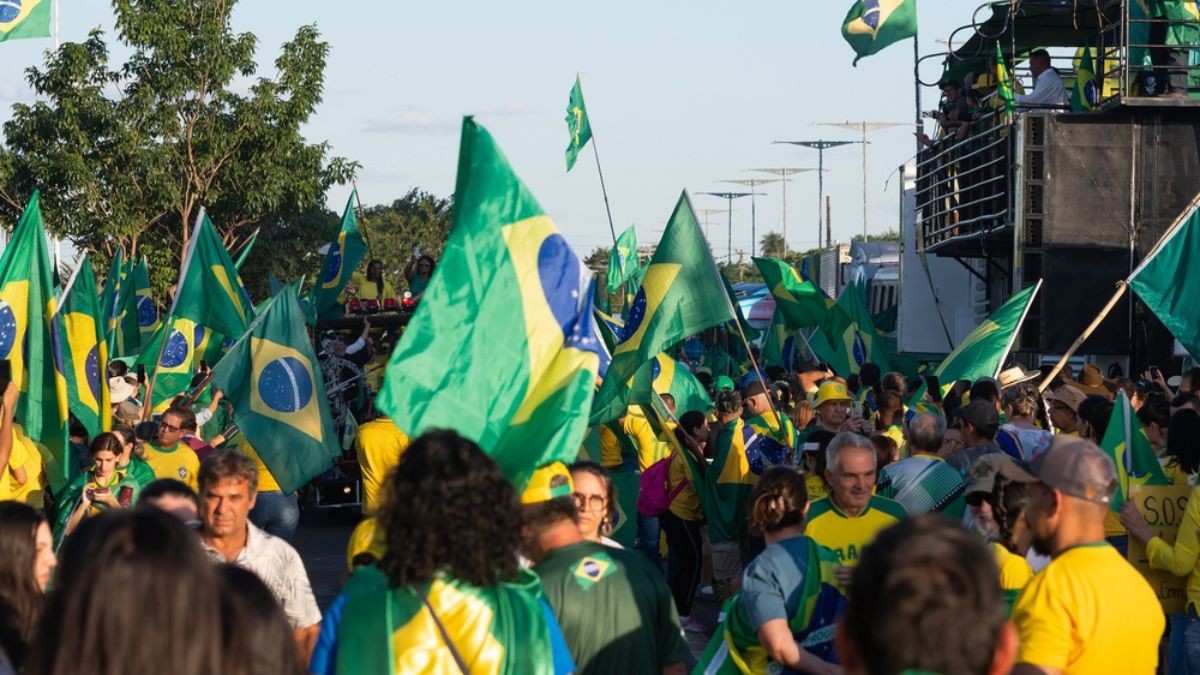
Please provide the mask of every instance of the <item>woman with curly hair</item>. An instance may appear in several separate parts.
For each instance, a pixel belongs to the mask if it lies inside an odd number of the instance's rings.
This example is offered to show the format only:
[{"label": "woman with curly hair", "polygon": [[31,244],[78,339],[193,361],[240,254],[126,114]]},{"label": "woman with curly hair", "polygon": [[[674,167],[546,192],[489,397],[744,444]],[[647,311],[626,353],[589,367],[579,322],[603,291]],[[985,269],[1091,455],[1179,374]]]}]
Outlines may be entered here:
[{"label": "woman with curly hair", "polygon": [[547,675],[574,670],[552,613],[542,598],[538,578],[518,566],[517,550],[521,542],[522,518],[516,492],[494,461],[475,444],[452,431],[438,430],[415,438],[385,482],[386,498],[377,516],[385,547],[379,564],[358,569],[326,614],[309,671],[314,673],[383,675],[393,673],[426,672]]},{"label": "woman with curly hair", "polygon": [[44,517],[31,507],[21,502],[3,501],[0,505],[0,672],[4,671],[3,660],[5,656],[18,671],[22,668],[28,647],[41,614],[44,593],[57,562],[53,549],[50,527]]},{"label": "woman with curly hair", "polygon": [[818,545],[803,534],[809,504],[804,476],[790,467],[772,467],[763,473],[750,496],[749,525],[751,533],[763,535],[767,547],[746,568],[741,591],[726,602],[722,612],[724,617],[695,671],[758,673],[776,672],[780,669],[813,673],[842,672],[834,663],[833,626],[845,606],[844,593],[833,572],[839,561],[833,552]]}]

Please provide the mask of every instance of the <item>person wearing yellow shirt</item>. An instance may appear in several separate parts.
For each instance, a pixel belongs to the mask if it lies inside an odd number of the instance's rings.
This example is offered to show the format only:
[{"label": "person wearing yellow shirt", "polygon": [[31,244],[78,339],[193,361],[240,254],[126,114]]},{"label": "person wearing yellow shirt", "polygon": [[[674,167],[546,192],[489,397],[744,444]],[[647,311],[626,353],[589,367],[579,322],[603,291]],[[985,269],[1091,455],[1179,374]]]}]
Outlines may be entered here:
[{"label": "person wearing yellow shirt", "polygon": [[290,542],[299,522],[300,511],[296,494],[285,494],[256,449],[248,441],[244,440],[238,445],[238,450],[253,462],[257,471],[257,494],[255,502],[248,515],[249,520],[255,526],[269,534]]},{"label": "person wearing yellow shirt", "polygon": [[[1200,605],[1200,534],[1196,531],[1200,526],[1200,488],[1193,488],[1189,496],[1175,542],[1171,544],[1157,536],[1131,502],[1127,501],[1123,504],[1120,517],[1130,536],[1144,543],[1151,568],[1163,570],[1180,577],[1186,577],[1187,611],[1182,614],[1169,614],[1168,672],[1189,672],[1194,668],[1200,674],[1200,622],[1196,618]],[[1175,468],[1176,485],[1194,485],[1196,473],[1200,466],[1200,414],[1185,408],[1176,412],[1165,426],[1169,428],[1165,454],[1166,466]]]},{"label": "person wearing yellow shirt", "polygon": [[1016,600],[1011,617],[1021,638],[1014,675],[1117,673],[1133,675],[1150,675],[1156,672],[1159,642],[1166,624],[1158,596],[1141,574],[1104,540],[1104,520],[1117,489],[1117,473],[1111,459],[1092,442],[1076,438],[1056,438],[1049,449],[1034,462],[1031,472],[1020,472],[1018,480],[1029,483],[1029,501],[1025,516],[1035,551],[1052,557],[1051,562],[1029,581]]},{"label": "person wearing yellow shirt", "polygon": [[1025,556],[1032,544],[1031,535],[1023,517],[1029,501],[1028,485],[1020,480],[1024,473],[1013,459],[1005,454],[993,453],[979,458],[971,465],[964,498],[970,507],[977,523],[985,524],[990,541],[987,545],[1000,572],[1000,587],[1003,592],[1007,614],[1011,615],[1013,605],[1020,592],[1033,576],[1033,571]]},{"label": "person wearing yellow shirt", "polygon": [[362,500],[364,514],[369,515],[376,513],[382,504],[383,496],[382,485],[389,471],[399,464],[400,459],[409,442],[407,435],[396,426],[390,417],[381,416],[358,427],[354,441],[354,445],[361,471],[363,491]]},{"label": "person wearing yellow shirt", "polygon": [[195,414],[185,408],[171,407],[164,412],[159,422],[154,441],[144,444],[145,460],[150,466],[157,478],[171,478],[182,481],[194,490],[198,490],[198,476],[200,461],[194,450],[181,441],[186,430],[195,425]]},{"label": "person wearing yellow shirt", "polygon": [[0,404],[0,500],[11,500],[13,491],[8,469],[14,444],[13,423],[13,418],[18,395],[18,390],[10,381],[3,394],[2,406]]},{"label": "person wearing yellow shirt", "polygon": [[879,531],[902,520],[907,515],[903,506],[897,501],[873,494],[877,478],[876,465],[877,455],[874,445],[868,438],[852,432],[843,432],[834,437],[826,449],[826,476],[830,491],[829,496],[815,501],[810,507],[806,535],[836,553],[842,565],[835,571],[841,583],[848,584],[863,548],[873,540]]},{"label": "person wearing yellow shirt", "polygon": [[[352,273],[347,290],[351,286],[357,289],[357,298],[362,301],[376,301],[381,309],[387,299],[397,299],[397,295],[393,284],[384,277],[382,260],[372,259],[367,266],[365,275],[356,270]],[[348,294],[344,289],[343,296]],[[346,301],[344,296],[341,301]]]},{"label": "person wearing yellow shirt", "polygon": [[13,500],[20,501],[40,510],[44,508],[46,477],[43,460],[37,446],[14,425],[14,436],[12,452],[9,463],[9,469]]}]

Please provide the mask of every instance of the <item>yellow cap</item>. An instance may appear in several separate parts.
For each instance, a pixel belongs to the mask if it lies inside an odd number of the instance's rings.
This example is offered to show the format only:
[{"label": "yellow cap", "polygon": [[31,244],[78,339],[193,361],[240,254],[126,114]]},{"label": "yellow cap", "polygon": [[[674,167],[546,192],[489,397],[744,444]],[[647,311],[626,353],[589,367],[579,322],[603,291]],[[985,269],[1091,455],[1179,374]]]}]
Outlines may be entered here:
[{"label": "yellow cap", "polygon": [[347,549],[347,560],[348,568],[352,573],[355,568],[354,559],[361,554],[367,553],[373,556],[378,560],[382,558],[385,552],[385,545],[383,533],[378,527],[378,520],[374,517],[369,517],[360,522],[352,532]]},{"label": "yellow cap", "polygon": [[[521,504],[535,504],[548,501],[556,498],[573,495],[574,490],[571,475],[565,464],[561,462],[553,462],[539,468],[534,472],[521,496]],[[555,485],[555,478],[563,477],[565,480]]]},{"label": "yellow cap", "polygon": [[854,401],[845,385],[836,381],[826,381],[819,386],[814,403],[814,407],[819,407],[825,403],[832,401]]}]

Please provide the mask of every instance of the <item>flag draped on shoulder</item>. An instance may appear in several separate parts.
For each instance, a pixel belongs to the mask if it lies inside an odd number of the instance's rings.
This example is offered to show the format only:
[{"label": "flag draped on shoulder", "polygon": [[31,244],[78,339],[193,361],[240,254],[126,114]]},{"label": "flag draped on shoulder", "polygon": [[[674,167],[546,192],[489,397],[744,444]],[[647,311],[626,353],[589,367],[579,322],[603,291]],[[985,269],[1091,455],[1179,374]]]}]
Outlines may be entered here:
[{"label": "flag draped on shoulder", "polygon": [[53,0],[10,0],[0,4],[0,41],[36,38],[47,38],[51,36],[50,26]]},{"label": "flag draped on shoulder", "polygon": [[107,379],[105,371],[108,359],[105,321],[90,260],[85,253],[63,291],[62,301],[54,318],[54,332],[61,417],[66,419],[62,404],[86,428],[91,438],[111,428],[111,405]]},{"label": "flag draped on shoulder", "polygon": [[586,431],[587,417],[603,349],[592,310],[592,276],[509,164],[489,133],[468,116],[463,123],[453,224],[441,259],[412,320],[392,355],[377,403],[411,437],[433,428],[452,428],[487,451],[519,489],[534,469],[550,461],[574,461]]},{"label": "flag draped on shoulder", "polygon": [[688,195],[685,191],[679,199],[654,255],[647,267],[641,285],[625,320],[619,342],[613,351],[611,362],[592,409],[591,424],[597,424],[618,418],[625,407],[627,383],[642,365],[685,338],[734,319],[734,313],[715,262],[700,230]]},{"label": "flag draped on shoulder", "polygon": [[1193,258],[1200,249],[1200,195],[1198,195],[1131,275],[1128,281],[1129,286],[1194,358],[1200,358],[1200,290],[1190,275],[1196,264]]},{"label": "flag draped on shoulder", "polygon": [[575,164],[579,153],[592,137],[591,127],[583,97],[580,79],[577,74],[576,82],[571,90],[567,110],[566,120],[570,139],[566,152],[567,172],[571,170]]},{"label": "flag draped on shoulder", "polygon": [[635,226],[631,226],[621,233],[610,252],[606,281],[606,288],[610,295],[617,293],[621,286],[628,283],[632,279],[634,271],[638,269],[638,256]]},{"label": "flag draped on shoulder", "polygon": [[917,34],[917,19],[916,0],[856,0],[849,11],[842,25],[842,36],[856,53],[854,65],[862,58],[875,54],[894,43]]},{"label": "flag draped on shoulder", "polygon": [[[1018,335],[1020,328],[1041,285],[1040,279],[1038,283],[1015,294],[971,332],[942,362],[935,372],[943,389],[947,389],[960,379],[975,380],[982,377],[997,377]],[[923,383],[909,403],[910,407],[917,405],[925,394],[926,388]]]},{"label": "flag draped on shoulder", "polygon": [[1124,391],[1118,390],[1111,417],[1100,447],[1114,462],[1118,478],[1118,488],[1110,504],[1111,510],[1119,513],[1126,498],[1131,485],[1166,485],[1170,484],[1144,431]]},{"label": "flag draped on shoulder", "polygon": [[53,489],[61,488],[69,477],[70,468],[66,455],[66,420],[60,409],[52,340],[51,323],[56,305],[53,293],[53,277],[40,204],[39,193],[35,191],[20,218],[0,259],[0,358],[10,361],[13,383],[20,392],[14,420],[23,427],[24,433],[38,445],[47,466],[47,476]]},{"label": "flag draped on shoulder", "polygon": [[359,228],[355,209],[356,193],[352,191],[343,213],[342,224],[337,236],[331,241],[322,266],[321,274],[312,290],[313,311],[317,317],[341,315],[338,298],[365,255],[367,251],[366,243]]},{"label": "flag draped on shoulder", "polygon": [[303,315],[293,286],[289,285],[281,291],[213,369],[213,386],[223,392],[234,409],[234,417],[242,434],[255,449],[285,494],[290,494],[329,468],[341,451],[330,412],[320,368],[308,337]]}]

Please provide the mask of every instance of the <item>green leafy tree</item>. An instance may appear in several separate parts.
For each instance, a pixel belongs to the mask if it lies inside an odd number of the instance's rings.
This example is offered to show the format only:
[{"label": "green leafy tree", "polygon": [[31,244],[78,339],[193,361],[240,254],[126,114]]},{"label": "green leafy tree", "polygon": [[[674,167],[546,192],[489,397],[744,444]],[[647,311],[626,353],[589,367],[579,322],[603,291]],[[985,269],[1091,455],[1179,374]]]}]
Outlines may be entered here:
[{"label": "green leafy tree", "polygon": [[[321,41],[315,26],[303,26],[280,50],[271,76],[260,74],[254,58],[258,40],[252,33],[235,33],[230,21],[236,0],[113,0],[118,40],[132,54],[124,64],[112,65],[104,33],[94,29],[82,43],[64,43],[40,66],[27,69],[27,79],[40,100],[32,104],[15,104],[4,128],[6,147],[0,158],[0,214],[13,221],[31,192],[41,187],[48,224],[55,235],[68,237],[103,263],[119,245],[132,255],[146,254],[151,260],[152,284],[160,297],[175,278],[182,249],[199,208],[206,206],[226,245],[234,247],[257,226],[287,221],[300,222],[322,203],[330,186],[351,180],[358,164],[329,155],[328,143],[308,143],[300,131],[322,99],[328,43]],[[238,93],[246,79],[253,80],[245,93]]]},{"label": "green leafy tree", "polygon": [[782,258],[786,248],[786,243],[783,236],[777,232],[769,232],[764,234],[760,241],[760,247],[761,255],[768,257]]},{"label": "green leafy tree", "polygon": [[412,256],[414,247],[419,248],[421,255],[430,255],[436,260],[440,255],[450,230],[453,198],[442,198],[414,187],[403,197],[387,205],[368,207],[360,215],[360,227],[365,233],[368,249],[363,267],[373,259],[382,260],[386,274],[393,280],[398,290],[408,287],[402,273]]}]

